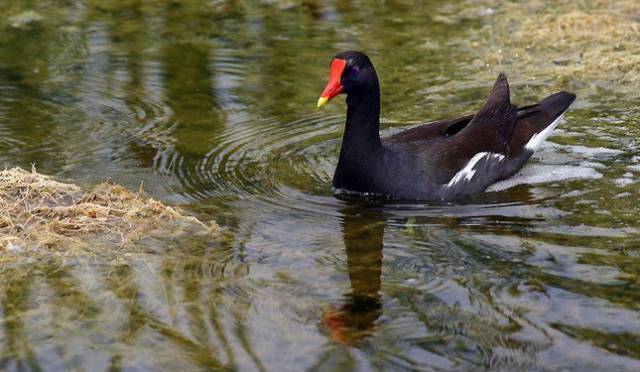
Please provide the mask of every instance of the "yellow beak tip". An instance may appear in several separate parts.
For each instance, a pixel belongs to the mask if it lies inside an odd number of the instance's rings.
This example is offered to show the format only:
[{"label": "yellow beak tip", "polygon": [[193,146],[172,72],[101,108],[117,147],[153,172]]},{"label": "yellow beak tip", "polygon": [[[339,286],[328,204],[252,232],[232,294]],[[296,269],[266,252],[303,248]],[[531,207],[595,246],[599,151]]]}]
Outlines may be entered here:
[{"label": "yellow beak tip", "polygon": [[317,103],[317,108],[319,108],[325,105],[329,100],[327,97],[320,97]]}]

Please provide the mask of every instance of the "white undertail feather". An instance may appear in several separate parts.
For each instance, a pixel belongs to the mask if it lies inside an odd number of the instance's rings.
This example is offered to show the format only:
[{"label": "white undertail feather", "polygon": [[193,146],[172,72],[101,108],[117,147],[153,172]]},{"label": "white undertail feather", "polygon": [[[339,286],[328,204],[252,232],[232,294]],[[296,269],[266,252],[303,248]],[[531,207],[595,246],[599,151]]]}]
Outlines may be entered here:
[{"label": "white undertail feather", "polygon": [[547,138],[551,135],[564,115],[564,112],[559,116],[549,125],[545,129],[540,132],[533,135],[530,139],[525,146],[526,149],[534,151],[539,148],[539,147],[545,140]]},{"label": "white undertail feather", "polygon": [[501,161],[506,157],[503,155],[494,153],[484,152],[475,154],[464,167],[454,175],[450,181],[444,187],[450,187],[462,181],[470,181],[476,173],[476,169],[474,169],[477,163],[487,156],[489,158],[494,157],[497,161]]}]

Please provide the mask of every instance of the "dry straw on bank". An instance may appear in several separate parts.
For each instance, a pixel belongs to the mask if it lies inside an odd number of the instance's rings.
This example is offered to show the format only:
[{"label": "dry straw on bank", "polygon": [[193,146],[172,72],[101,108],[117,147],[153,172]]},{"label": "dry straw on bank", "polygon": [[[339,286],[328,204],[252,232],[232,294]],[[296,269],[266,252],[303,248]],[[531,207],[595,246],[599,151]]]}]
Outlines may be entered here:
[{"label": "dry straw on bank", "polygon": [[47,176],[38,173],[34,170],[29,172],[19,168],[0,171],[0,249],[16,251],[31,248],[37,249],[66,250],[80,249],[92,251],[106,247],[120,249],[133,247],[139,241],[150,237],[167,238],[188,234],[215,234],[215,224],[207,226],[195,218],[184,215],[181,211],[144,196],[141,192],[133,193],[120,186],[106,183],[99,185],[89,192],[84,192],[76,185],[58,182]]},{"label": "dry straw on bank", "polygon": [[606,1],[602,0],[565,0],[553,2],[538,0],[518,2],[487,0],[464,2],[465,9],[456,9],[454,5],[444,10],[453,17],[483,20],[483,27],[472,29],[463,42],[477,58],[475,63],[481,63],[496,70],[513,70],[514,74],[526,78],[569,82],[584,87],[590,86],[621,91],[637,92],[640,87],[640,6],[637,0]]}]

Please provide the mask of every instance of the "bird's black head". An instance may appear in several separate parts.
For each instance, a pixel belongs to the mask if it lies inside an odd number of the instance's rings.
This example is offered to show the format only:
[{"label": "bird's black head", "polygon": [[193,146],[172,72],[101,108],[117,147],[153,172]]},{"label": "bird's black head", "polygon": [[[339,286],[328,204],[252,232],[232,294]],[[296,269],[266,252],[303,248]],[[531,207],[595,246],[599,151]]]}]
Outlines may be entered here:
[{"label": "bird's black head", "polygon": [[369,58],[364,53],[355,51],[350,51],[337,54],[332,60],[330,67],[330,76],[327,85],[322,93],[318,102],[318,107],[320,107],[336,96],[342,93],[350,94],[363,90],[371,89],[377,87],[378,82],[375,70]]}]

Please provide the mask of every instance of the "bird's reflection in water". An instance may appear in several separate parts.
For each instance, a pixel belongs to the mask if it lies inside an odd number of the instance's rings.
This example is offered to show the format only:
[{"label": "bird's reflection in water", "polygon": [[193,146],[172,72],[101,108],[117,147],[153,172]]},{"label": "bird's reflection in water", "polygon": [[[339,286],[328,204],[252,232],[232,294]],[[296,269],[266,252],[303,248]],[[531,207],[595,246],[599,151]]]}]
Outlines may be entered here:
[{"label": "bird's reflection in water", "polygon": [[332,341],[346,344],[357,345],[374,331],[376,321],[382,313],[381,293],[382,253],[385,222],[381,214],[356,206],[349,206],[343,210],[342,232],[346,252],[351,291],[345,295],[342,304],[325,312],[323,319],[323,325],[329,330]]}]

